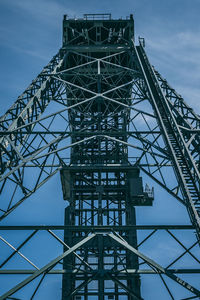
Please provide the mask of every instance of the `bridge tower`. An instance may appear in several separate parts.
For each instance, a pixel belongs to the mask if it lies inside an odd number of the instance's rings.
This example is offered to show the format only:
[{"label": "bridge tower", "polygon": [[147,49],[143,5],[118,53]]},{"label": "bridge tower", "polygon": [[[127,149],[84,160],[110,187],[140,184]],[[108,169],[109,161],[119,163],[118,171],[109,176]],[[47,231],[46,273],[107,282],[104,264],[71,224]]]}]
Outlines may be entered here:
[{"label": "bridge tower", "polygon": [[[112,19],[111,14],[85,14],[81,19],[69,19],[65,14],[63,21],[63,46],[37,77],[0,119],[0,170],[1,174],[0,241],[5,248],[0,263],[0,275],[3,283],[0,299],[51,299],[49,278],[59,275],[61,292],[57,292],[56,299],[88,300],[179,299],[196,299],[200,297],[199,277],[200,199],[199,195],[200,117],[194,112],[150,63],[144,48],[145,40],[139,37],[139,45],[135,44],[133,15],[125,19]],[[42,189],[56,173],[60,174],[63,198],[65,202],[64,225],[49,225],[35,224],[34,219],[32,225],[9,223],[9,219],[24,201]],[[163,200],[157,194],[149,184],[163,190],[166,198],[170,198],[169,205],[174,201],[179,202],[181,208],[176,212],[186,216],[186,222],[174,224],[164,221],[148,224],[137,224],[136,215],[148,211],[150,215],[154,208],[154,202]],[[48,245],[44,233],[53,239],[53,243]],[[22,234],[27,234],[16,244],[15,238]],[[39,245],[48,250],[44,255]],[[46,191],[46,198],[52,196]],[[6,252],[7,247],[13,251]],[[46,289],[46,295],[41,291]]]}]

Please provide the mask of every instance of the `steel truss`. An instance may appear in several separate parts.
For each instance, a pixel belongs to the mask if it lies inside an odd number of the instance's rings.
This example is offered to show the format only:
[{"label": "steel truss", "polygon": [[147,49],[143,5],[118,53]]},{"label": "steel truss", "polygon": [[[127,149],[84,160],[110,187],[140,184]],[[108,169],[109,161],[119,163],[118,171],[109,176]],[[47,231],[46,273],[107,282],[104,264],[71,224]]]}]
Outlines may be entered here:
[{"label": "steel truss", "polygon": [[[94,262],[92,265],[88,265],[88,270],[79,269],[71,270],[54,268],[64,257],[71,254],[78,259],[83,267],[87,262],[81,258],[81,252],[75,250],[79,248],[95,237],[102,236],[105,240],[110,237],[123,246],[123,248],[135,253],[141,260],[140,264],[143,268],[135,269],[126,268],[126,264],[120,260],[118,263],[119,269],[113,270],[112,268],[108,268],[105,272],[105,276],[111,277],[111,280],[122,280],[128,276],[134,276],[137,274],[144,275],[157,274],[160,276],[165,275],[173,280],[199,297],[199,291],[179,278],[179,274],[192,274],[199,273],[200,269],[182,269],[184,268],[174,269],[170,268],[178,261],[180,261],[187,253],[191,256],[193,260],[199,263],[199,259],[193,255],[192,250],[197,244],[197,240],[186,248],[177,236],[179,231],[192,231],[195,227],[188,225],[157,225],[120,226],[115,226],[110,233],[110,226],[86,226],[87,237],[71,247],[67,246],[59,237],[58,233],[54,233],[63,230],[77,230],[82,233],[82,229],[75,226],[57,226],[53,225],[49,226],[0,226],[1,231],[13,230],[17,231],[21,230],[26,232],[29,231],[30,233],[27,239],[16,249],[10,255],[9,259],[17,254],[22,255],[21,250],[26,243],[30,242],[34,235],[44,231],[48,234],[54,237],[57,242],[62,245],[64,244],[68,249],[63,255],[59,256],[40,269],[29,261],[30,265],[34,266],[34,269],[20,269],[22,270],[1,269],[0,274],[25,274],[30,276],[1,297],[1,299],[10,296],[43,273],[45,277],[48,275],[75,273],[80,276],[84,273],[88,275],[87,284],[90,280],[89,276],[96,277],[100,271],[96,268]],[[161,231],[166,232],[168,236],[174,239],[179,246],[180,244],[182,249],[179,256],[174,258],[172,254],[171,260],[165,268],[142,253],[140,249],[144,248],[144,243],[146,243]],[[145,234],[135,249],[123,239],[127,232],[135,229],[139,232],[145,230]],[[123,231],[123,235],[121,236],[115,233],[118,230]],[[114,268],[114,263],[107,261],[107,268],[110,264]],[[33,293],[35,295],[37,291],[37,286]],[[8,261],[6,261],[0,266],[2,267]],[[27,260],[25,256],[22,259]],[[120,286],[120,282],[116,283]],[[116,247],[115,243],[112,244]],[[112,278],[113,275],[116,278]],[[113,294],[108,292],[107,294]]]},{"label": "steel truss", "polygon": [[[27,298],[37,298],[45,280],[51,275],[62,274],[62,299],[142,299],[143,285],[141,291],[140,282],[146,276],[157,276],[170,299],[177,299],[176,284],[180,285],[184,299],[194,299],[200,296],[199,287],[190,275],[199,276],[199,269],[200,258],[197,250],[200,236],[199,203],[199,157],[200,151],[199,144],[200,118],[169,85],[150,64],[142,44],[135,46],[133,39],[133,20],[131,15],[130,20],[113,20],[105,14],[105,20],[87,14],[84,20],[68,20],[64,16],[63,27],[63,47],[0,120],[1,135],[0,149],[1,193],[0,220],[2,221],[52,177],[60,170],[64,197],[70,204],[65,208],[65,226],[0,226],[2,233],[0,241],[12,250],[0,263],[0,275],[26,275],[25,279],[1,294],[0,299],[17,299],[10,296],[22,297],[20,292],[24,287],[33,285]],[[136,225],[135,213],[136,199],[130,200],[130,175],[139,173],[139,169],[157,183],[170,195],[184,206],[190,218],[191,225]],[[43,233],[52,237],[55,243],[54,248],[64,253],[38,266],[31,257],[22,253],[24,247],[33,243],[36,236],[40,237]],[[153,254],[148,249],[148,242],[156,237],[166,245],[160,232],[164,232],[168,239],[173,240],[178,250],[176,254],[162,252],[152,259]],[[12,230],[24,233],[24,239],[15,246],[12,238],[5,233]],[[15,265],[15,259],[18,255],[25,263],[18,270]],[[190,267],[183,267],[186,255],[191,259]],[[153,192],[148,188],[144,192],[149,198]]]}]

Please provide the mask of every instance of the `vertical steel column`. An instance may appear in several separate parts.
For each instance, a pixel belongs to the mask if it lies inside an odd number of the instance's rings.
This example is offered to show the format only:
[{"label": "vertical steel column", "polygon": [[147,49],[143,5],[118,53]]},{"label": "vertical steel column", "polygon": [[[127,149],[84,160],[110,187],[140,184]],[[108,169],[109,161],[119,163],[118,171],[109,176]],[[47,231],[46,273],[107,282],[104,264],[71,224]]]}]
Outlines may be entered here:
[{"label": "vertical steel column", "polygon": [[[69,205],[66,209],[65,225],[78,226],[70,232],[66,230],[64,240],[66,244],[70,246],[87,234],[85,226],[97,229],[104,225],[110,226],[110,232],[114,226],[136,225],[134,205],[130,198],[130,190],[129,171],[131,167],[128,161],[128,147],[115,140],[108,140],[106,136],[109,132],[112,137],[127,143],[130,111],[126,105],[130,102],[131,84],[126,84],[131,78],[125,69],[119,71],[115,64],[120,64],[126,67],[131,67],[131,62],[128,44],[132,44],[133,30],[133,21],[132,17],[128,20],[94,20],[96,16],[91,20],[64,20],[64,45],[69,52],[65,70],[73,70],[62,74],[62,78],[71,84],[67,93],[68,105],[89,98],[91,93],[97,96],[88,104],[79,106],[69,111],[69,117],[72,134],[72,143],[76,145],[71,149],[71,161],[69,167],[65,167],[61,172],[61,177],[64,194],[64,199],[68,200]],[[120,270],[129,268],[138,269],[138,257],[124,250],[121,246],[117,246],[107,237],[98,234],[91,244],[81,248],[78,253],[84,261],[79,261],[71,255],[64,260],[63,291],[62,300],[71,299],[138,299],[128,293],[129,289],[140,298],[140,284],[139,275],[131,275],[127,273],[116,275]],[[131,231],[123,231],[117,232],[134,247],[137,247],[137,238],[135,228]],[[103,95],[104,93],[116,103],[105,100]],[[107,65],[101,60],[108,56]],[[84,33],[78,36],[77,32]]]}]

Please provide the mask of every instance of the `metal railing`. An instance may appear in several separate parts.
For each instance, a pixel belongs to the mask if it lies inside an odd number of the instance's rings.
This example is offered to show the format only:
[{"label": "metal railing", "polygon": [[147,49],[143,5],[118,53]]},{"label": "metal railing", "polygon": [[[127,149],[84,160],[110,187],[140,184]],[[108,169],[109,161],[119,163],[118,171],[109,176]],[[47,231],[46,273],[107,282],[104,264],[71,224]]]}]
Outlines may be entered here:
[{"label": "metal railing", "polygon": [[84,14],[84,19],[87,20],[111,20],[111,14],[109,13],[107,14]]}]

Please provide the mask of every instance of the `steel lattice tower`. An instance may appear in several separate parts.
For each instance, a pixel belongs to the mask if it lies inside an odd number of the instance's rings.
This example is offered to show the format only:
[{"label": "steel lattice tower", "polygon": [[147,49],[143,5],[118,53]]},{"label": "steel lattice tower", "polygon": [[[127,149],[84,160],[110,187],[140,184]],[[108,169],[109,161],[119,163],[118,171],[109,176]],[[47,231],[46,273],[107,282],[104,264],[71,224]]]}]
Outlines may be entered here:
[{"label": "steel lattice tower", "polygon": [[[112,19],[110,14],[86,14],[83,19],[68,19],[65,14],[63,21],[63,44],[58,53],[42,71],[0,120],[1,136],[0,150],[1,192],[0,219],[3,223],[12,212],[28,198],[38,191],[51,177],[60,172],[63,197],[66,202],[64,225],[35,225],[12,226],[2,223],[0,240],[13,251],[3,256],[0,262],[0,276],[25,275],[23,279],[16,281],[11,288],[2,289],[0,299],[41,299],[40,292],[46,279],[57,274],[62,282],[62,300],[117,299],[196,299],[200,297],[199,280],[200,266],[199,243],[200,231],[199,164],[200,152],[200,118],[150,64],[144,49],[144,39],[139,38],[139,45],[135,45],[133,17],[118,20]],[[173,199],[180,202],[189,216],[190,224],[182,224],[136,225],[136,207],[152,206],[154,198],[154,189],[143,185],[142,174],[161,187]],[[39,267],[25,250],[41,232],[51,236],[62,248],[62,253],[56,257],[44,260]],[[146,281],[146,277],[151,277],[159,279],[161,295],[149,290],[147,298],[143,296],[145,288],[149,288],[152,281]],[[12,237],[7,233],[11,231],[28,233],[17,246],[13,246]],[[168,239],[172,239],[176,250],[172,254],[167,247]],[[18,255],[32,268],[25,266],[18,267]],[[147,244],[157,234],[158,243]],[[55,253],[59,253],[57,243]],[[60,235],[54,231],[62,231]],[[43,235],[38,243],[42,243]]]}]

